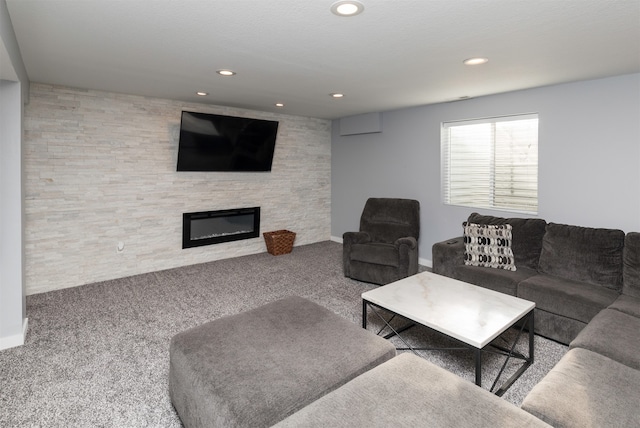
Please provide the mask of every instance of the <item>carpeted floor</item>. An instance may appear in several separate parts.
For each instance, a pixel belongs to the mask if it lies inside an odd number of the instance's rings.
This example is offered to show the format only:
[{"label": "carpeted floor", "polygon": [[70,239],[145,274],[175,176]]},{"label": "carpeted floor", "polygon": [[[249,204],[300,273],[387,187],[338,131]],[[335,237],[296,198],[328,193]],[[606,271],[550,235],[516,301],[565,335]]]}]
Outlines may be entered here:
[{"label": "carpeted floor", "polygon": [[[181,427],[180,422],[169,400],[167,389],[169,340],[175,333],[213,319],[243,311],[289,295],[303,296],[356,323],[361,324],[361,293],[377,286],[343,278],[341,262],[342,246],[329,241],[295,248],[290,255],[274,256],[265,253],[168,270],[31,296],[27,298],[28,334],[25,346],[0,351],[0,427]],[[566,351],[568,347],[536,336],[536,361],[503,397],[518,405],[531,388],[550,370]],[[468,379],[473,380],[473,366],[470,352],[457,351],[425,353],[426,358]],[[407,339],[414,343],[447,344],[437,335],[415,328],[408,331]],[[496,357],[488,355],[484,360],[483,376],[487,379],[500,368]],[[377,323],[370,315],[371,330]]]}]

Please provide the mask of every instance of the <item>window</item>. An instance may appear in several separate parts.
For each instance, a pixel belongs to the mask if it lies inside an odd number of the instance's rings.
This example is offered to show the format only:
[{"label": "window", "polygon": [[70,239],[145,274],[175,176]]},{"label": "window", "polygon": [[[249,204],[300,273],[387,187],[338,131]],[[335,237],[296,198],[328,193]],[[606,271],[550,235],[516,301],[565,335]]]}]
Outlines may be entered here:
[{"label": "window", "polygon": [[445,204],[533,213],[537,213],[538,203],[538,115],[534,114],[522,115],[442,123],[441,131],[443,200]]}]

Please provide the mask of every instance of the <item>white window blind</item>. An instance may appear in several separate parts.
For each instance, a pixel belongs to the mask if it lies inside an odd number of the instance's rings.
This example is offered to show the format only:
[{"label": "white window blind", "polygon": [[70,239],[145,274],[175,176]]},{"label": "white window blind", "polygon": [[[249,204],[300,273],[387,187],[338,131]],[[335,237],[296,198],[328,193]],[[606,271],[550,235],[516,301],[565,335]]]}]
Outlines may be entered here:
[{"label": "white window blind", "polygon": [[441,128],[443,202],[447,204],[481,208],[537,213],[538,205],[538,114],[533,114],[443,123]]}]

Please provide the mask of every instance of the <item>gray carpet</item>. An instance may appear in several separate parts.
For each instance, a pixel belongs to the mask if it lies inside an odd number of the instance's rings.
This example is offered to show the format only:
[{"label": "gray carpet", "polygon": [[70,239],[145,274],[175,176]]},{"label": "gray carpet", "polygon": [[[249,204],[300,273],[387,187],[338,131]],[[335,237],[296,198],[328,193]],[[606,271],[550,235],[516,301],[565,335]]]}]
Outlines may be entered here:
[{"label": "gray carpet", "polygon": [[[26,299],[29,330],[25,346],[0,351],[0,427],[180,427],[180,422],[171,405],[167,392],[169,339],[176,333],[215,318],[240,312],[289,295],[303,296],[356,323],[361,324],[361,293],[376,286],[343,278],[341,262],[342,246],[333,242],[323,242],[294,248],[290,255],[272,256],[267,253],[190,266],[30,296]],[[504,399],[519,405],[526,394],[555,364],[568,347],[536,336],[536,362],[505,394]],[[426,358],[470,380],[474,378],[471,353],[458,351],[425,353]],[[437,335],[417,329],[408,330],[407,339],[415,342],[446,343]],[[484,360],[483,376],[487,378],[499,369],[497,359],[489,355]],[[377,322],[370,316],[371,330]]]}]

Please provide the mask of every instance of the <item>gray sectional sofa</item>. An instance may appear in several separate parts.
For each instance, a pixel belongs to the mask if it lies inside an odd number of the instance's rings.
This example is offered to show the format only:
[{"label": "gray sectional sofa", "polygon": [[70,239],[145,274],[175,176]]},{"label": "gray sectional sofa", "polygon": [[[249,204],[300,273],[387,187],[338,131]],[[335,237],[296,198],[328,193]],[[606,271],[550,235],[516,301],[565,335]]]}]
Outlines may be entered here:
[{"label": "gray sectional sofa", "polygon": [[[433,427],[635,427],[640,425],[640,234],[542,223],[539,219],[503,219],[472,215],[469,221],[512,222],[515,271],[464,265],[459,252],[459,238],[434,245],[434,271],[513,294],[536,299],[543,322],[540,332],[569,344],[569,351],[525,398],[520,408],[461,378],[412,354],[397,355],[391,343],[306,299],[293,296],[236,315],[221,318],[177,334],[170,343],[169,397],[186,427],[348,427],[428,426]],[[529,242],[527,233],[535,233],[537,238]]]},{"label": "gray sectional sofa", "polygon": [[596,314],[616,301],[621,294],[623,286],[623,255],[625,236],[624,231],[612,229],[599,229],[550,223],[542,219],[500,218],[472,213],[466,223],[499,225],[508,223],[512,228],[512,246],[516,271],[465,265],[464,261],[465,245],[463,236],[434,244],[432,249],[433,259],[433,272],[536,302],[536,333],[568,345]]},{"label": "gray sectional sofa", "polygon": [[523,409],[555,427],[639,426],[640,378],[640,233],[608,229],[598,229],[548,223],[540,219],[511,219],[480,215],[473,212],[466,222],[480,224],[510,224],[512,228],[512,249],[517,269],[513,271],[464,264],[464,236],[433,244],[433,268],[435,272],[536,302],[536,333],[569,345],[569,351],[540,383],[533,388],[522,404]]},{"label": "gray sectional sofa", "polygon": [[559,427],[640,426],[640,385],[640,233],[633,232],[626,234],[624,247],[622,292],[615,301],[592,318],[588,324],[570,344],[569,351],[552,370],[525,398],[522,408],[553,425]]}]

